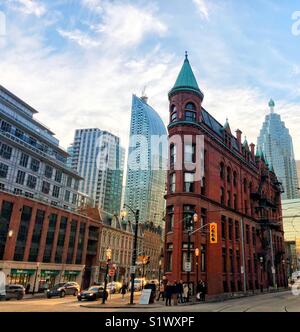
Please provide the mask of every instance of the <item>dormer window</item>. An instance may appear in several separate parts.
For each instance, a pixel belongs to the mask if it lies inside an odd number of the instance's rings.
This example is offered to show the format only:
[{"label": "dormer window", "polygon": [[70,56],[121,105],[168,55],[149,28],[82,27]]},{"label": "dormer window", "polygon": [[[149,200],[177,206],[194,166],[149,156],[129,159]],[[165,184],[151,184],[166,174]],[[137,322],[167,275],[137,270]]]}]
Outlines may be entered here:
[{"label": "dormer window", "polygon": [[191,111],[185,111],[185,121],[196,122],[196,113]]},{"label": "dormer window", "polygon": [[188,103],[187,105],[186,103],[185,109],[188,110],[195,111],[196,109],[195,105],[192,103]]}]

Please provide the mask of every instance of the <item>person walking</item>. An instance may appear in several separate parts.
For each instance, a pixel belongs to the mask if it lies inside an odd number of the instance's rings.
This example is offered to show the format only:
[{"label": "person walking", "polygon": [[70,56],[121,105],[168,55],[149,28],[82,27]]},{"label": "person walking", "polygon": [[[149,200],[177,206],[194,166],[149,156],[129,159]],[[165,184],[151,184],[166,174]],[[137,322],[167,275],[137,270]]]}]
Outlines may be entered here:
[{"label": "person walking", "polygon": [[165,297],[166,301],[165,304],[166,306],[170,306],[172,305],[171,302],[172,297],[173,293],[173,285],[169,282],[168,282],[165,289]]},{"label": "person walking", "polygon": [[199,281],[196,286],[196,300],[199,301],[200,301],[201,296],[202,286],[201,281]]},{"label": "person walking", "polygon": [[177,282],[175,279],[173,286],[172,285],[173,289],[173,295],[172,293],[173,302],[174,306],[177,306],[178,304],[178,287]]},{"label": "person walking", "polygon": [[125,296],[127,288],[126,284],[123,284],[121,288],[122,300],[126,299],[125,298]]},{"label": "person walking", "polygon": [[178,293],[179,303],[184,303],[183,294],[183,282],[181,279],[180,281],[177,285],[177,289]]},{"label": "person walking", "polygon": [[205,296],[207,291],[207,287],[206,283],[202,281],[201,285],[202,285],[201,299],[200,297],[201,301],[205,302],[203,301],[205,301]]},{"label": "person walking", "polygon": [[158,301],[160,300],[160,296],[162,296],[163,302],[165,298],[165,286],[163,282],[161,282],[159,288],[159,294],[157,300]]},{"label": "person walking", "polygon": [[183,293],[184,303],[187,303],[188,297],[189,289],[187,284],[184,284],[183,287]]}]

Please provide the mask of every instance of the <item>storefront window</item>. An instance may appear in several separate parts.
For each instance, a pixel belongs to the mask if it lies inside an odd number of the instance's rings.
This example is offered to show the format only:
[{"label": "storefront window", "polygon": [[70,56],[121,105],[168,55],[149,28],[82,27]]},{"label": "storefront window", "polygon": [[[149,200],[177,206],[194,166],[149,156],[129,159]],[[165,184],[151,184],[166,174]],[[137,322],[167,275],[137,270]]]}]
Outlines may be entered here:
[{"label": "storefront window", "polygon": [[36,271],[37,270],[22,270],[12,269],[11,272],[9,279],[9,283],[12,284],[17,284],[22,285],[26,288],[27,285],[30,284],[31,280],[31,278],[33,278]]}]

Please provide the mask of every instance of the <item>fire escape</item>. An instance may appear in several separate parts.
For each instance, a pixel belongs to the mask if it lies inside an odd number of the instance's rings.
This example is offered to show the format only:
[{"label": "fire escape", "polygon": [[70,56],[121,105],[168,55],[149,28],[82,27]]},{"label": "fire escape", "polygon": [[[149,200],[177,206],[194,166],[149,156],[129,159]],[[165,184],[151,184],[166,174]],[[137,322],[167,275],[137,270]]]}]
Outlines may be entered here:
[{"label": "fire escape", "polygon": [[[280,204],[280,194],[284,192],[282,185],[267,169],[263,169],[261,172],[260,182],[257,191],[251,193],[251,199],[256,203],[255,209],[260,227],[257,231],[257,234],[261,242],[261,250],[256,257],[257,262],[261,262],[261,266],[264,272],[267,272],[269,286],[274,286],[275,280],[275,271],[273,271],[282,261],[284,255],[284,251],[276,251],[272,242],[272,231],[281,231],[281,224],[279,220],[272,218],[273,212],[276,212]],[[269,180],[276,194],[272,200],[268,194],[268,191],[263,189],[269,185]]]}]

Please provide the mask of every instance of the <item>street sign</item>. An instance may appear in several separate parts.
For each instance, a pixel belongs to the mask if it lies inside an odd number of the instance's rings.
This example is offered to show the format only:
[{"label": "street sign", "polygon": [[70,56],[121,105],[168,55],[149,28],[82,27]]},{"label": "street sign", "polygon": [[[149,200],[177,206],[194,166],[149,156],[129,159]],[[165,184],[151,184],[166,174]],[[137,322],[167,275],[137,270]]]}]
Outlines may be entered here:
[{"label": "street sign", "polygon": [[272,274],[275,274],[276,272],[275,268],[273,266],[272,268]]},{"label": "street sign", "polygon": [[241,266],[241,273],[244,274],[244,266]]},{"label": "street sign", "polygon": [[185,262],[185,272],[191,272],[191,262]]},{"label": "street sign", "polygon": [[136,271],[136,266],[130,266],[130,274],[134,274]]}]

